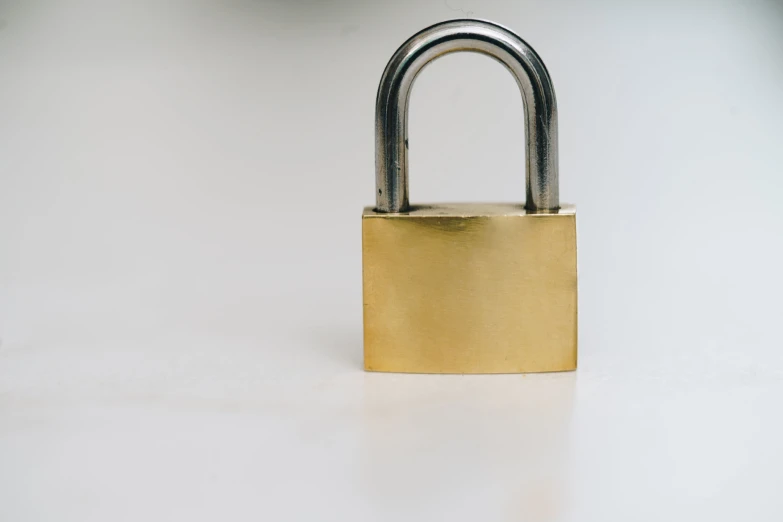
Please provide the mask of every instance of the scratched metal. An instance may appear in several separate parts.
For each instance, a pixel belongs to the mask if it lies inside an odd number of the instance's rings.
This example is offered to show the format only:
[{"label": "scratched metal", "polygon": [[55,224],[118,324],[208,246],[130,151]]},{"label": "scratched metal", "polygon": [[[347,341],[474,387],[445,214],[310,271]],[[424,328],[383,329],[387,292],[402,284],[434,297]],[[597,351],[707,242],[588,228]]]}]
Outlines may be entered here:
[{"label": "scratched metal", "polygon": [[406,213],[380,214],[366,207],[362,219],[365,369],[373,371],[424,373],[505,373],[562,371],[575,369],[577,360],[577,280],[576,215],[573,206],[565,206],[556,214],[527,213],[520,205],[498,204],[423,205]]},{"label": "scratched metal", "polygon": [[394,54],[386,66],[377,92],[375,128],[376,174],[376,211],[388,213],[407,211],[409,207],[408,184],[408,104],[413,83],[421,70],[436,58],[456,51],[470,51],[487,55],[497,60],[509,70],[519,86],[525,111],[526,123],[526,141],[526,208],[531,211],[550,212],[559,208],[558,174],[557,107],[553,84],[544,63],[532,48],[518,36],[506,28],[490,22],[469,19],[443,22],[424,29],[405,42]]}]

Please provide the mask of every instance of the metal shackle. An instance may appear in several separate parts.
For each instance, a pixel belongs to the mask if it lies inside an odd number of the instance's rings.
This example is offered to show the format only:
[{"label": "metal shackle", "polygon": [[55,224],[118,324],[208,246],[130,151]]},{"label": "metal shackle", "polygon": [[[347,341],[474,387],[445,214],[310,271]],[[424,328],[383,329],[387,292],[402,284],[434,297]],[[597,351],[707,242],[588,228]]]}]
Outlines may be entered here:
[{"label": "metal shackle", "polygon": [[545,65],[535,51],[518,36],[509,30],[492,22],[464,19],[443,22],[429,27],[415,34],[396,51],[388,63],[381,79],[377,94],[375,126],[376,174],[376,212],[387,213],[407,212],[409,208],[408,189],[408,107],[412,85],[420,71],[435,58],[457,51],[470,51],[488,55],[503,64],[515,78],[521,91],[526,119],[525,132],[526,146],[526,209],[535,212],[553,212],[559,209],[556,99],[551,79]]}]

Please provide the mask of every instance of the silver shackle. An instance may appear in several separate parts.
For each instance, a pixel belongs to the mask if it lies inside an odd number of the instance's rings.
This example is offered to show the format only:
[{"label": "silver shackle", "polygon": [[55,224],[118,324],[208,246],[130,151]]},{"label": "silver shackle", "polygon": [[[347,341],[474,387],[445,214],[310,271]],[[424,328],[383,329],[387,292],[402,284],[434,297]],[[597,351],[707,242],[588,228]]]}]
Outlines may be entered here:
[{"label": "silver shackle", "polygon": [[397,50],[388,63],[381,79],[376,100],[375,135],[376,145],[376,211],[386,213],[405,212],[409,210],[408,187],[408,141],[407,137],[408,107],[412,85],[420,71],[429,63],[440,56],[459,51],[477,52],[490,56],[504,65],[515,78],[521,91],[526,119],[525,131],[526,145],[526,210],[538,212],[555,211],[559,208],[556,99],[551,79],[545,66],[537,53],[518,36],[506,28],[490,22],[465,19],[447,21],[429,27],[414,35]]}]

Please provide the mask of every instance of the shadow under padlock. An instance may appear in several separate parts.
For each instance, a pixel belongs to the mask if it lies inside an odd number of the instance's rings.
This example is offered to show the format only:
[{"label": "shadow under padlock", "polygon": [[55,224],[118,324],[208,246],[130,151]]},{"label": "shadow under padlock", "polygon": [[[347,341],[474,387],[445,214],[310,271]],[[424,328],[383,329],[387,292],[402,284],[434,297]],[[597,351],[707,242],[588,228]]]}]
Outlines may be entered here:
[{"label": "shadow under padlock", "polygon": [[425,519],[422,514],[430,514],[432,520],[559,520],[570,509],[572,496],[569,488],[570,462],[570,432],[574,402],[575,373],[562,373],[532,376],[467,377],[455,376],[441,377],[437,381],[412,375],[382,376],[369,374],[365,378],[362,398],[359,467],[362,488],[356,492],[369,513],[383,512],[390,519]]},{"label": "shadow under padlock", "polygon": [[[364,342],[364,367],[370,371],[417,373],[502,373],[574,371],[577,360],[577,267],[575,206],[559,203],[557,147],[557,108],[553,85],[545,66],[535,51],[513,32],[489,21],[453,20],[432,26],[414,35],[395,52],[384,71],[378,91],[376,105],[376,206],[365,208],[362,217]],[[408,199],[407,109],[412,85],[419,72],[435,58],[458,50],[484,53],[505,65],[520,86],[526,117],[526,204],[446,204],[410,206]]]}]

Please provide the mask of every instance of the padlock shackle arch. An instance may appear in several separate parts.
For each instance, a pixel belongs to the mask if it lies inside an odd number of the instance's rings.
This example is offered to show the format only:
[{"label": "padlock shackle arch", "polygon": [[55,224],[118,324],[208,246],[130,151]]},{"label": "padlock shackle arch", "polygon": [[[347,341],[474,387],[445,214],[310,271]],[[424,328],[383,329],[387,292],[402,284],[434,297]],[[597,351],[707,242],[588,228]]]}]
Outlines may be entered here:
[{"label": "padlock shackle arch", "polygon": [[553,85],[546,67],[535,51],[517,35],[505,28],[491,22],[467,19],[439,23],[420,31],[403,44],[394,54],[388,63],[379,84],[376,102],[375,135],[376,167],[376,212],[396,213],[409,211],[408,186],[408,148],[407,144],[408,110],[411,89],[415,79],[422,69],[436,58],[453,52],[470,51],[488,55],[503,64],[513,75],[521,91],[526,121],[525,129],[526,151],[526,210],[537,212],[550,212],[559,209],[557,122],[557,107]]}]

